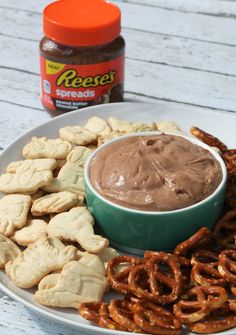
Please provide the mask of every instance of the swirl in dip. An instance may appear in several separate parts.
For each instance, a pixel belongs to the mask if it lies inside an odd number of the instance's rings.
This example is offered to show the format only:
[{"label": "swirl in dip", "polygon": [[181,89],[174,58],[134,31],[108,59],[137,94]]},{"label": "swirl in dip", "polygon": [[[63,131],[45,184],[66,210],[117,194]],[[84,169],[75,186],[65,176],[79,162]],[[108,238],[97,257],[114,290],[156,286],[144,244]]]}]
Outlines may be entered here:
[{"label": "swirl in dip", "polygon": [[210,152],[199,146],[192,143],[186,139],[175,135],[161,134],[159,135],[147,135],[133,136],[122,138],[105,146],[98,151],[91,161],[89,170],[90,180],[95,189],[104,197],[116,204],[129,208],[148,211],[169,211],[183,208],[194,204],[204,199],[214,192],[222,180],[222,171],[219,163]]}]

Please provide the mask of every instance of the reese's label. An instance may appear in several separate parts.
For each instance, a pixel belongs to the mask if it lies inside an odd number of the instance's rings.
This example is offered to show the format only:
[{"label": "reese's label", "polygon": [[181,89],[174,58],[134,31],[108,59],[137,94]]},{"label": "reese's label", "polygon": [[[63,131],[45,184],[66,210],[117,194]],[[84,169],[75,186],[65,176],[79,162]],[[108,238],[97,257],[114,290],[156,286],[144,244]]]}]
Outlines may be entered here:
[{"label": "reese's label", "polygon": [[78,65],[64,64],[48,60],[41,56],[40,58],[41,76],[41,95],[42,103],[51,110],[68,111],[96,104],[112,102],[112,92],[117,92],[117,87],[122,87],[124,79],[124,55],[111,61],[96,64]]}]

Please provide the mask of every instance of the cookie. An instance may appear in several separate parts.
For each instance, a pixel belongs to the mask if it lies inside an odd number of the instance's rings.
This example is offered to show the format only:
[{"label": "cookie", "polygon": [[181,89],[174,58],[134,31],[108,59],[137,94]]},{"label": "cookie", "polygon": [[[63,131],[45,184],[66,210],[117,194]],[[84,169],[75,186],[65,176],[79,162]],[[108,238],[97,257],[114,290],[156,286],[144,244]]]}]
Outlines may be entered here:
[{"label": "cookie", "polygon": [[3,235],[0,234],[0,268],[4,268],[5,264],[9,261],[13,260],[14,259],[20,254],[21,254],[21,251],[17,245],[9,239]]},{"label": "cookie", "polygon": [[87,159],[93,151],[93,150],[90,149],[84,146],[75,146],[68,155],[67,157],[67,161],[72,163],[75,164],[80,167],[84,167],[84,165]]},{"label": "cookie", "polygon": [[78,126],[69,126],[61,128],[60,127],[59,133],[61,138],[70,142],[71,143],[78,145],[85,145],[98,142],[97,141],[97,135],[94,133],[85,128]]},{"label": "cookie", "polygon": [[104,249],[98,254],[99,257],[102,261],[104,265],[104,266],[106,270],[109,261],[115,257],[119,256],[119,254],[114,248],[108,247]]},{"label": "cookie", "polygon": [[85,126],[83,127],[94,133],[98,135],[107,135],[111,132],[111,128],[106,121],[106,120],[97,116],[92,116],[94,117],[89,118]]},{"label": "cookie", "polygon": [[39,239],[42,235],[46,233],[47,224],[44,220],[38,219],[31,219],[27,222],[26,226],[19,230],[15,231],[13,235],[9,237],[19,245],[23,246],[27,246],[32,243]]},{"label": "cookie", "polygon": [[56,169],[59,171],[64,164],[66,163],[66,159],[59,159],[55,161],[58,163],[57,164]]},{"label": "cookie", "polygon": [[50,185],[43,188],[46,192],[57,192],[68,191],[76,194],[77,195],[84,195],[85,193],[83,184],[72,184],[67,182],[67,181],[56,178],[55,177]]},{"label": "cookie", "polygon": [[156,131],[157,129],[156,123],[155,122],[149,123],[151,124],[141,123],[136,123],[128,121],[118,119],[114,117],[109,117],[108,119],[108,123],[113,131],[115,132],[126,133],[140,132],[151,131]]},{"label": "cookie", "polygon": [[157,127],[158,131],[163,132],[172,132],[178,134],[183,134],[182,130],[179,127],[175,122],[166,120],[164,120],[162,121],[157,124]]},{"label": "cookie", "polygon": [[98,138],[98,146],[99,146],[115,138],[117,138],[125,134],[118,131],[112,131],[112,132],[106,135],[100,135]]},{"label": "cookie", "polygon": [[45,196],[45,192],[41,189],[38,190],[31,195],[31,197],[32,201],[33,201],[43,196],[44,194]]},{"label": "cookie", "polygon": [[83,177],[84,169],[71,162],[67,162],[61,169],[58,175],[58,177],[59,179],[67,181],[73,184],[76,184],[78,179],[83,181]]},{"label": "cookie", "polygon": [[[55,286],[51,288],[39,290],[35,293],[35,299],[37,303],[47,306],[63,308],[66,307],[75,308],[77,309],[82,302],[99,301],[101,300],[106,290],[108,285],[106,277],[98,272],[95,271],[91,268],[79,262],[75,261],[71,261],[64,266]],[[41,288],[44,285],[40,285]]]},{"label": "cookie", "polygon": [[[109,261],[115,257],[119,256],[119,254],[114,248],[110,247],[106,247],[100,252],[96,254],[102,262],[103,264],[103,266],[106,270]],[[80,260],[87,255],[95,255],[84,251],[82,251],[78,249],[77,252],[77,259]],[[89,258],[88,259],[89,261]]]},{"label": "cookie", "polygon": [[[81,252],[82,255],[80,257],[79,262],[83,264],[104,275],[106,273],[104,264],[100,257],[97,255],[86,252]],[[61,271],[58,273],[53,273],[48,275],[41,280],[38,285],[38,290],[48,289],[54,287],[57,283],[60,276]]]},{"label": "cookie", "polygon": [[27,224],[27,218],[31,203],[31,197],[28,195],[23,195],[16,194],[12,195],[7,195],[0,199],[0,233],[6,236],[11,236],[16,228],[21,228]]},{"label": "cookie", "polygon": [[31,212],[33,216],[40,216],[53,213],[58,213],[66,211],[70,209],[75,206],[78,202],[78,197],[76,194],[66,191],[63,192],[53,193],[45,195],[33,201],[33,204],[31,208]]},{"label": "cookie", "polygon": [[57,164],[56,168],[53,172],[54,177],[56,177],[58,174],[63,165],[65,165],[66,161],[66,159],[58,159],[60,160],[56,160]]},{"label": "cookie", "polygon": [[84,255],[80,258],[79,262],[85,265],[102,274],[105,275],[106,273],[105,267],[103,262],[99,256],[97,255],[86,252],[84,252]]},{"label": "cookie", "polygon": [[22,152],[23,156],[27,159],[49,158],[60,159],[65,159],[69,152],[71,151],[72,147],[70,143],[59,138],[55,139],[49,139],[46,137],[32,137],[31,141],[25,145]]},{"label": "cookie", "polygon": [[157,131],[157,127],[155,122],[153,122],[149,124],[143,123],[134,123],[133,126],[133,132],[150,132]]},{"label": "cookie", "polygon": [[133,132],[133,123],[129,121],[121,120],[117,118],[113,117],[109,117],[108,119],[108,123],[112,130],[113,131],[125,133],[128,133]]},{"label": "cookie", "polygon": [[54,159],[44,158],[46,159],[29,159],[18,161],[12,162],[7,166],[6,171],[8,173],[23,173],[29,171],[38,171],[36,172],[43,171],[48,171],[46,170],[53,171],[57,166],[57,161]]},{"label": "cookie", "polygon": [[39,282],[38,286],[38,290],[42,290],[49,289],[55,287],[60,277],[60,273],[53,273],[46,276]]},{"label": "cookie", "polygon": [[84,171],[82,167],[80,167],[73,163],[69,162],[67,162],[61,169],[57,177],[53,179],[53,181],[47,186],[42,188],[47,192],[56,192],[67,191],[81,195],[82,194],[83,196],[84,192]]},{"label": "cookie", "polygon": [[33,171],[27,171],[23,173],[15,173],[17,174],[8,173],[2,174],[0,177],[0,192],[7,193],[7,194],[12,193],[22,193],[35,192],[41,187],[49,185],[53,179],[53,176],[51,171],[41,171],[37,172]]},{"label": "cookie", "polygon": [[58,238],[61,240],[67,240],[71,241],[78,242],[82,248],[89,252],[94,253],[98,253],[108,246],[109,241],[99,235],[95,235],[93,227],[94,221],[92,216],[86,207],[74,207],[69,212],[61,213],[52,218],[49,223],[47,227],[47,232],[49,236]]},{"label": "cookie", "polygon": [[51,272],[55,270],[59,270],[68,262],[76,258],[76,253],[77,249],[73,246],[65,246],[59,239],[55,238],[50,238],[43,236],[35,242],[31,244],[18,256],[14,260],[7,263],[5,267],[7,274],[16,286],[22,288],[30,288],[39,283],[40,280]]}]

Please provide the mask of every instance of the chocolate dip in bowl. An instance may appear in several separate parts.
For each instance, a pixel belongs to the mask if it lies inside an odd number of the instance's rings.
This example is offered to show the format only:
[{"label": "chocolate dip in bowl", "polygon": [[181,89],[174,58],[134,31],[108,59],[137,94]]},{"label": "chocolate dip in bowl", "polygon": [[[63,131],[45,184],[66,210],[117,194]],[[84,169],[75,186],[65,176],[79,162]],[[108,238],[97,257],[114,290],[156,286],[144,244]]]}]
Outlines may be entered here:
[{"label": "chocolate dip in bowl", "polygon": [[221,212],[224,199],[226,176],[226,168],[221,158],[213,149],[196,139],[182,135],[169,133],[150,132],[146,133],[138,133],[126,135],[106,143],[93,152],[85,166],[85,183],[87,203],[97,222],[101,233],[110,240],[111,244],[121,249],[133,253],[142,254],[145,249],[157,250],[171,250],[179,243],[193,234],[200,228],[205,226],[211,229]]}]

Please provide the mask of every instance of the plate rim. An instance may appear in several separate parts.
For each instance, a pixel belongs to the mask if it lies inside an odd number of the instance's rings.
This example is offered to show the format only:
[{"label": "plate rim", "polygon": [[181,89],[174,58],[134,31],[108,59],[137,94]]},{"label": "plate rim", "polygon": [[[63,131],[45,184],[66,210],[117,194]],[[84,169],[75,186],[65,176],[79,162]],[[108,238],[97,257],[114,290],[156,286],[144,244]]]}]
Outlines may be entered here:
[{"label": "plate rim", "polygon": [[[85,108],[73,111],[51,118],[47,121],[43,122],[35,127],[32,127],[14,140],[9,143],[0,153],[0,159],[7,151],[11,150],[11,147],[31,133],[38,130],[42,127],[48,126],[57,120],[66,119],[72,115],[74,115],[82,113],[86,110],[96,110],[99,106],[99,109],[104,108],[104,114],[107,108],[108,110],[113,106],[125,106],[133,106],[142,104],[148,106],[157,106],[157,116],[158,114],[158,109],[164,106],[171,109],[180,108],[183,110],[196,112],[201,114],[208,113],[215,115],[216,113],[222,115],[227,115],[236,119],[236,113],[232,112],[232,113],[218,110],[214,110],[206,108],[197,108],[193,106],[177,106],[171,103],[165,102],[155,102],[136,101],[132,102],[126,102],[109,104],[92,106]],[[0,278],[0,290],[12,298],[12,299],[21,303],[28,308],[43,316],[48,318],[53,321],[56,321],[62,324],[70,326],[88,334],[106,334],[110,335],[114,333],[114,330],[99,327],[92,324],[86,324],[88,323],[81,324],[78,319],[78,322],[56,314],[50,311],[50,307],[41,306],[34,302],[29,301],[24,298],[13,291],[4,284]],[[130,333],[128,332],[122,331],[116,330],[115,333],[121,335],[126,335]],[[222,335],[225,333],[223,331]],[[188,333],[189,335],[192,333]]]},{"label": "plate rim", "polygon": [[161,101],[159,102],[149,102],[141,101],[137,102],[136,101],[132,102],[124,102],[112,103],[91,106],[79,109],[69,112],[53,117],[52,117],[48,120],[43,122],[36,126],[31,128],[19,136],[17,136],[15,140],[11,141],[0,153],[0,158],[5,152],[5,151],[9,150],[11,146],[27,135],[32,131],[36,131],[43,126],[49,125],[49,124],[54,122],[54,120],[59,120],[65,118],[65,119],[70,115],[80,114],[81,113],[86,110],[91,110],[99,108],[103,108],[108,109],[113,106],[122,106],[141,105],[139,104],[148,105],[146,106],[151,105],[163,106],[171,108],[180,108],[183,110],[190,110],[195,111],[198,113],[211,113],[212,115],[217,114],[222,115],[227,115],[231,117],[236,118],[236,112],[227,112],[219,110],[215,110],[206,108],[197,108],[191,105],[192,106],[176,106],[175,104]]}]

